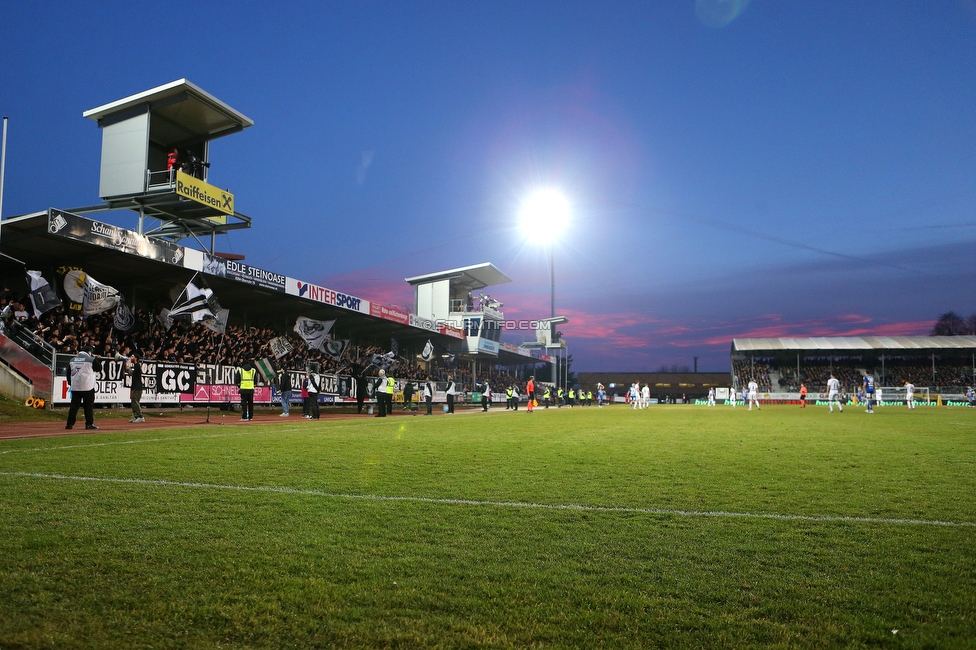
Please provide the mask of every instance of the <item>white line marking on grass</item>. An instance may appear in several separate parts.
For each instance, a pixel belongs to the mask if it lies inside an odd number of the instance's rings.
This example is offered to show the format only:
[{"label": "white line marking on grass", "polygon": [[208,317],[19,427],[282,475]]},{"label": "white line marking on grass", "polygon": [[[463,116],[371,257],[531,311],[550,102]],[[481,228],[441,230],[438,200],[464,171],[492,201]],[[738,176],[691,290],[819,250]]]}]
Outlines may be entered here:
[{"label": "white line marking on grass", "polygon": [[218,438],[235,436],[254,435],[267,432],[255,431],[242,431],[231,433],[167,437],[163,438],[143,439],[71,445],[35,448],[19,449],[13,449],[0,451],[0,455],[16,453],[32,452],[55,451],[70,449],[75,449],[137,444],[174,441],[210,438]]},{"label": "white line marking on grass", "polygon": [[22,472],[0,472],[0,476],[158,486],[285,494],[326,497],[326,498],[386,502],[409,502],[445,505],[461,505],[506,508],[519,508],[607,513],[623,513],[695,517],[760,519],[788,521],[839,522],[936,526],[945,527],[976,527],[976,522],[961,522],[897,518],[819,515],[786,515],[782,514],[715,511],[698,511],[650,508],[599,506],[572,504],[552,504],[464,499],[336,493],[322,491],[268,486],[240,486],[150,479],[92,477]]},{"label": "white line marking on grass", "polygon": [[[57,451],[71,449],[78,449],[124,445],[201,439],[222,438],[255,435],[280,435],[278,434],[313,430],[299,425],[295,425],[285,428],[276,428],[272,430],[244,430],[224,433],[212,434],[178,436],[159,438],[130,440],[46,447],[2,450],[0,455],[31,452]],[[382,424],[365,422],[358,425],[343,424],[329,427],[329,430],[340,429],[373,424]]]}]

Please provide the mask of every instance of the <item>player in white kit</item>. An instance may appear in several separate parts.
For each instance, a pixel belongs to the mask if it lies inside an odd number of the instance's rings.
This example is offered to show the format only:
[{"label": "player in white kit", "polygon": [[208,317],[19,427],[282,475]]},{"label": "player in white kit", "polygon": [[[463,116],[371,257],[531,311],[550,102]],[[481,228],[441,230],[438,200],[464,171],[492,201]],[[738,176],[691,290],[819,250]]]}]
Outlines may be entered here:
[{"label": "player in white kit", "polygon": [[915,409],[914,394],[915,386],[910,382],[906,381],[905,385],[906,395],[906,402],[908,409]]},{"label": "player in white kit", "polygon": [[754,403],[758,411],[761,410],[759,405],[758,396],[758,392],[759,388],[757,382],[753,379],[748,382],[748,410],[751,410]]},{"label": "player in white kit", "polygon": [[841,413],[843,412],[843,408],[839,400],[839,392],[840,382],[832,373],[827,383],[828,399],[829,410],[832,414],[835,401]]},{"label": "player in white kit", "polygon": [[710,406],[715,406],[715,390],[714,388],[710,388],[708,394],[708,398],[707,405]]},{"label": "player in white kit", "polygon": [[641,390],[641,408],[647,408],[650,403],[650,396],[649,385],[645,384]]},{"label": "player in white kit", "polygon": [[733,408],[737,407],[736,406],[736,391],[734,386],[729,389],[729,400]]}]

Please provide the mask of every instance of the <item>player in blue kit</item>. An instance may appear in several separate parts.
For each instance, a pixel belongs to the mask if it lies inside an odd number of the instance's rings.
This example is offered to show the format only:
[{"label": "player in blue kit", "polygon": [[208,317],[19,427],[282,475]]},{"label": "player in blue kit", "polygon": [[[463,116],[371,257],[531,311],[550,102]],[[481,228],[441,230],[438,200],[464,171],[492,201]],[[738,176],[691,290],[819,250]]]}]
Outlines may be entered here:
[{"label": "player in blue kit", "polygon": [[865,374],[863,379],[864,391],[864,395],[867,407],[866,413],[874,413],[873,408],[875,392],[875,380],[871,374]]}]

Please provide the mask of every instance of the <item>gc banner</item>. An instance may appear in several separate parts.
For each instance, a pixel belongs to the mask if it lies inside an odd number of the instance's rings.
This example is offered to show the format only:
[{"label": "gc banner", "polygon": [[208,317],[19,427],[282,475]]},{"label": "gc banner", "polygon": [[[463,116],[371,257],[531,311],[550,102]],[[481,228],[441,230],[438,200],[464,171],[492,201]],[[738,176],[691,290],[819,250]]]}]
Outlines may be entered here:
[{"label": "gc banner", "polygon": [[194,365],[190,364],[163,362],[156,362],[156,390],[160,393],[170,393],[193,394],[195,389],[196,369]]}]

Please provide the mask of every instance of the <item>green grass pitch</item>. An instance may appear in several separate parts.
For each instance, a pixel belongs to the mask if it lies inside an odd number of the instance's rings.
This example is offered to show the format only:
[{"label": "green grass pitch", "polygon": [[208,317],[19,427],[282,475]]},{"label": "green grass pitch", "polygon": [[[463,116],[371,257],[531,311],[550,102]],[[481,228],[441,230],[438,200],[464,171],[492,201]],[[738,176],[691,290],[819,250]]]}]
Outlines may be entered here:
[{"label": "green grass pitch", "polygon": [[0,648],[524,647],[779,648],[813,647],[976,648],[976,412],[963,408],[881,408],[872,416],[855,407],[830,415],[824,407],[766,406],[759,412],[727,407],[656,406],[640,412],[620,407],[486,414],[205,427],[0,442]]}]

